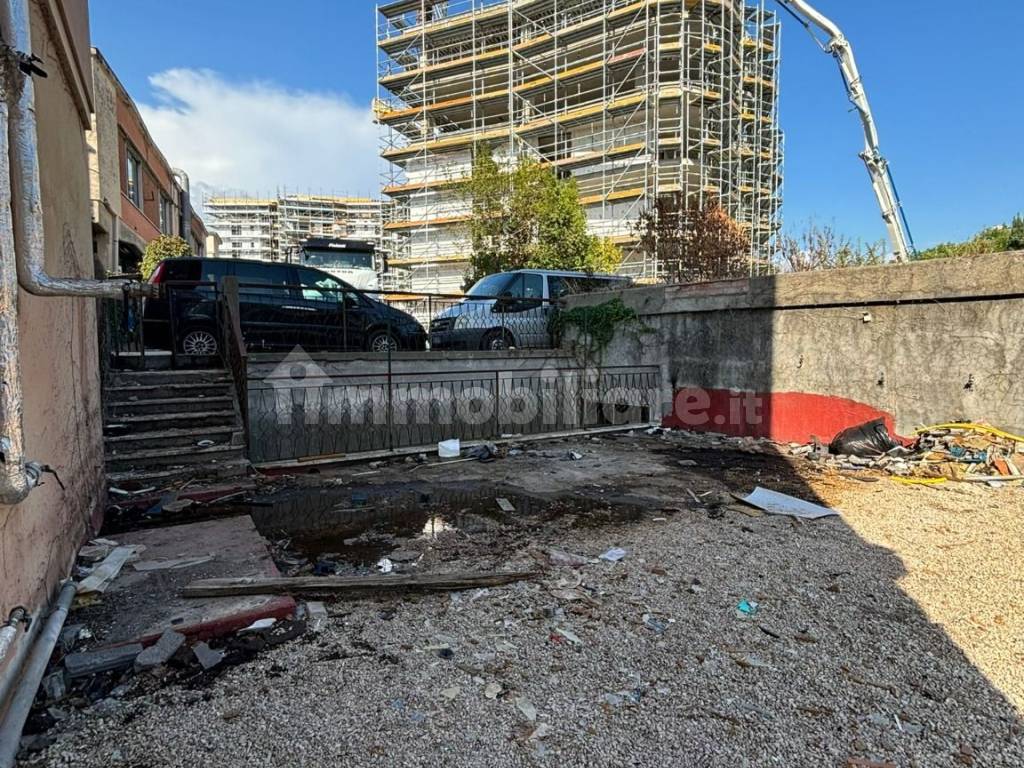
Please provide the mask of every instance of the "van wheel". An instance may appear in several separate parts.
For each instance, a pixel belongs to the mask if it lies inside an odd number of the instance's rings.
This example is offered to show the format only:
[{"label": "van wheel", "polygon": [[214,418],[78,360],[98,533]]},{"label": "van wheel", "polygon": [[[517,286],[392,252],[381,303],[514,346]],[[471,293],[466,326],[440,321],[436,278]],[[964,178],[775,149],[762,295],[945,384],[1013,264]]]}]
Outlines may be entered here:
[{"label": "van wheel", "polygon": [[184,354],[196,356],[213,356],[218,354],[219,348],[217,339],[213,332],[205,328],[195,328],[187,331],[182,338],[181,343],[181,349]]},{"label": "van wheel", "polygon": [[502,329],[493,329],[485,334],[482,339],[480,348],[483,350],[506,350],[516,345],[515,344],[514,338],[508,330]]},{"label": "van wheel", "polygon": [[400,347],[396,338],[386,331],[378,331],[371,334],[367,342],[367,347],[369,351],[376,352],[397,352]]}]

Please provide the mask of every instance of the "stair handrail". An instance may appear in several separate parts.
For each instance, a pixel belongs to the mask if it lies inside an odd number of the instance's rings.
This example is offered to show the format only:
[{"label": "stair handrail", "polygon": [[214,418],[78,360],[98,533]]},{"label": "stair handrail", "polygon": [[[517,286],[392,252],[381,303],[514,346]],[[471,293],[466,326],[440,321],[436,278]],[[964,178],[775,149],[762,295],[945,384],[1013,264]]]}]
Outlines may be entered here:
[{"label": "stair handrail", "polygon": [[239,305],[239,282],[236,276],[227,276],[223,278],[219,297],[220,315],[221,344],[225,364],[233,380],[237,402],[242,422],[242,426],[246,449],[249,448],[248,391],[248,354],[241,328]]}]

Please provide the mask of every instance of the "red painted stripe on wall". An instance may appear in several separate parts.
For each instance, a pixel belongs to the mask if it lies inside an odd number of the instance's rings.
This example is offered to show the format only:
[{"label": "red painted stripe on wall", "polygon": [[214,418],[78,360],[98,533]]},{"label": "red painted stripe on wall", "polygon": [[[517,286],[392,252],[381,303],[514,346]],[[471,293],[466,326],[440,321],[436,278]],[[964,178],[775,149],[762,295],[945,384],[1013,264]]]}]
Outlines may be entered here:
[{"label": "red painted stripe on wall", "polygon": [[893,415],[868,404],[833,396],[796,392],[780,392],[760,393],[720,389],[684,388],[676,391],[672,413],[663,419],[663,426],[696,431],[721,433],[732,436],[764,437],[779,442],[809,442],[814,436],[827,444],[842,430],[883,417],[888,428],[895,435]]}]

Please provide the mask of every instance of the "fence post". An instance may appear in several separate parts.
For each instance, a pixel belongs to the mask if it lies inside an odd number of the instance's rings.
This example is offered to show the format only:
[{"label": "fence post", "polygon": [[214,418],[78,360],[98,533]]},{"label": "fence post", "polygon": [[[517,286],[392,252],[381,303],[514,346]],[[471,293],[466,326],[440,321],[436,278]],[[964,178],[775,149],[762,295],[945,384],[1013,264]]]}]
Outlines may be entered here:
[{"label": "fence post", "polygon": [[494,413],[493,417],[494,425],[494,435],[496,439],[500,439],[501,435],[500,406],[501,401],[500,394],[500,371],[495,369],[494,390]]},{"label": "fence post", "polygon": [[175,290],[173,285],[166,285],[167,297],[170,341],[171,363],[172,369],[178,369],[177,354],[177,348],[178,344],[175,299]]},{"label": "fence post", "polygon": [[226,276],[222,279],[220,287],[222,300],[226,303],[229,314],[221,313],[220,324],[221,328],[222,346],[226,351],[229,335],[233,329],[228,327],[228,323],[240,317],[239,312],[240,299],[239,282],[237,276]]},{"label": "fence post", "polygon": [[[395,446],[394,433],[393,404],[393,386],[392,363],[392,353],[390,342],[387,346],[387,408],[386,417],[388,440],[388,450],[393,451]],[[388,328],[389,336],[391,332],[389,320]]]}]

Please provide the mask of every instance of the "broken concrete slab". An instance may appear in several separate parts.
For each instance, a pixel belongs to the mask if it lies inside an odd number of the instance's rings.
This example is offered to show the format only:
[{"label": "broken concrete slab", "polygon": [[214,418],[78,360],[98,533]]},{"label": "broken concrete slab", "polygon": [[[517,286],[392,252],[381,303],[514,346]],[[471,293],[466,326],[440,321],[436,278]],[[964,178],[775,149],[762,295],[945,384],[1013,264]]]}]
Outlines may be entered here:
[{"label": "broken concrete slab", "polygon": [[234,632],[264,618],[284,619],[294,613],[295,601],[289,597],[222,597],[200,600],[184,600],[179,595],[184,586],[196,578],[279,576],[264,539],[248,515],[181,525],[147,529],[118,535],[123,544],[146,546],[146,561],[164,561],[210,555],[214,558],[190,567],[159,570],[137,570],[127,567],[106,591],[102,604],[92,607],[98,624],[105,626],[104,638],[107,643],[142,642],[145,646],[155,641],[170,628],[192,640],[201,640]]},{"label": "broken concrete slab", "polygon": [[204,670],[210,670],[218,666],[223,660],[225,655],[223,651],[211,649],[208,644],[204,642],[199,642],[192,649],[197,660]]},{"label": "broken concrete slab", "polygon": [[113,646],[90,651],[70,653],[64,657],[64,663],[68,676],[73,679],[129,667],[143,650],[143,646],[137,642],[124,645]]},{"label": "broken concrete slab", "polygon": [[166,664],[170,659],[185,642],[185,636],[173,630],[168,630],[162,634],[158,641],[144,650],[135,658],[134,667],[137,672]]}]

